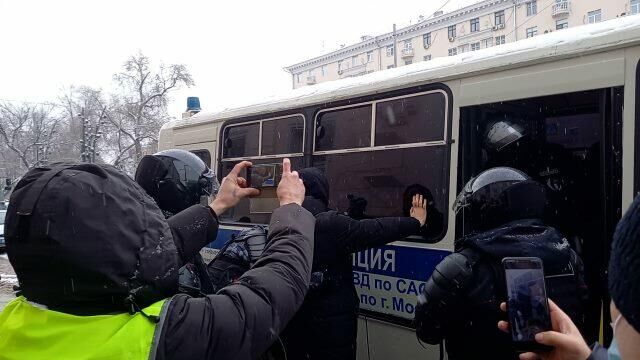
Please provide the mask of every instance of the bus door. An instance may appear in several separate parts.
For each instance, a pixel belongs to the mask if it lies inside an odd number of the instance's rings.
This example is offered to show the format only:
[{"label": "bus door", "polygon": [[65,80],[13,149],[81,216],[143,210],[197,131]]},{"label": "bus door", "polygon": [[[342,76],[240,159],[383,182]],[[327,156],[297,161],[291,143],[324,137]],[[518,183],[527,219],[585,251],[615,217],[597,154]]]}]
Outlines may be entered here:
[{"label": "bus door", "polygon": [[[461,111],[458,192],[470,178],[491,167],[508,166],[521,170],[546,187],[548,203],[545,223],[560,230],[584,261],[588,292],[583,331],[588,342],[598,340],[602,313],[604,325],[608,323],[608,296],[606,278],[610,244],[615,226],[621,215],[622,137],[622,113],[623,87],[617,87],[464,107]],[[457,235],[462,233],[464,224],[456,224]],[[605,339],[609,340],[609,326],[604,326]]]}]

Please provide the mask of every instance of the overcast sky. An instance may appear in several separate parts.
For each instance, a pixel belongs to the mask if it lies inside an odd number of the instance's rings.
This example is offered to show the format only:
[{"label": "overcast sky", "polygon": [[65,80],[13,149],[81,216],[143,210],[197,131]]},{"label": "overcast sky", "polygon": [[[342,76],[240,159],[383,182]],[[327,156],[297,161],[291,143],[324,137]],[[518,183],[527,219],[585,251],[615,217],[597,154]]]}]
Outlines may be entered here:
[{"label": "overcast sky", "polygon": [[157,62],[186,64],[193,76],[197,86],[173,94],[174,102],[170,107],[170,115],[178,117],[186,106],[186,96],[199,96],[204,110],[216,110],[291,88],[291,77],[281,68],[358,41],[361,35],[374,35],[390,31],[393,23],[403,26],[416,22],[419,15],[429,16],[446,2],[445,11],[454,10],[478,0],[421,0],[383,1],[379,0],[259,1],[206,1],[184,0],[180,1],[138,0],[78,1],[54,0],[0,0],[0,100],[24,100],[36,102],[55,100],[63,88],[73,85],[87,85],[108,90],[113,86],[111,78],[128,56],[140,50]]}]

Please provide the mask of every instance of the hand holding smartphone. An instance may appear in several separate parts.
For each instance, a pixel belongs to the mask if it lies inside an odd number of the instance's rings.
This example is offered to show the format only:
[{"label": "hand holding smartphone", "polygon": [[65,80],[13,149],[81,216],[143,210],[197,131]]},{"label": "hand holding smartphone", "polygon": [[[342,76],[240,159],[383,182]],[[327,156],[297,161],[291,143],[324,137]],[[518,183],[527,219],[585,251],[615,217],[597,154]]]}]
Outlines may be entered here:
[{"label": "hand holding smartphone", "polygon": [[247,175],[246,173],[247,186],[255,188],[276,188],[282,177],[283,169],[282,164],[263,164],[261,165],[254,165],[246,169]]},{"label": "hand holding smartphone", "polygon": [[540,332],[551,330],[551,324],[548,301],[545,285],[545,279],[542,261],[538,258],[528,257],[507,257],[502,260],[505,271],[507,294],[507,310],[509,318],[509,325],[513,343],[517,351],[540,351],[551,349],[535,341],[535,335]]}]

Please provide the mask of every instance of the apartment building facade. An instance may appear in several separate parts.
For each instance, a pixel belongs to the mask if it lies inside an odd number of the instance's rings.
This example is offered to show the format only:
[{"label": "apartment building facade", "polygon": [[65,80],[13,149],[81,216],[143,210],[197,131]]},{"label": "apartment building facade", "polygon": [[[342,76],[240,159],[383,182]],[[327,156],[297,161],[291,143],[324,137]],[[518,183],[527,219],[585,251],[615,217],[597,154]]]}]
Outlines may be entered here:
[{"label": "apartment building facade", "polygon": [[291,74],[293,88],[312,85],[317,83],[366,74],[372,72],[429,60],[437,57],[452,56],[469,51],[474,51],[507,43],[563,29],[640,13],[640,0],[486,0],[450,13],[436,13],[430,18],[379,36],[363,36],[360,42],[320,56],[286,67],[285,70]]}]

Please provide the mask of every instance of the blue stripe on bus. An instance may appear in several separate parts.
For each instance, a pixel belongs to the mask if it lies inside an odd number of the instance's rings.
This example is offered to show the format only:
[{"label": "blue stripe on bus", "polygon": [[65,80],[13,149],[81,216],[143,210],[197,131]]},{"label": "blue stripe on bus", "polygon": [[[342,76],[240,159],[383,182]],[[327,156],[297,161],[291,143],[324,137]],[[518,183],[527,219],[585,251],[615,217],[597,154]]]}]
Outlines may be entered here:
[{"label": "blue stripe on bus", "polygon": [[[382,247],[361,252],[354,255],[354,265],[353,270],[375,274],[415,280],[424,281],[431,275],[437,264],[441,262],[444,258],[451,253],[450,251],[434,249],[391,245],[387,245]],[[393,266],[385,266],[384,255],[389,255],[393,254]],[[382,266],[376,266],[373,257],[377,255],[383,258],[379,262]]]},{"label": "blue stripe on bus", "polygon": [[[388,245],[376,249],[372,249],[354,254],[354,265],[353,270],[375,274],[415,280],[424,281],[429,277],[438,263],[452,252],[444,250],[414,247]],[[238,233],[240,230],[221,228],[219,228],[216,240],[208,245],[209,248],[220,249],[230,240],[232,235]],[[385,254],[394,258],[394,266],[373,266],[373,257],[377,255],[381,257],[380,261],[383,265],[385,262],[383,257]]]},{"label": "blue stripe on bus", "polygon": [[226,229],[222,227],[218,229],[216,240],[208,244],[206,247],[216,249],[221,249],[231,238],[232,234],[236,234],[240,231],[238,230]]}]

